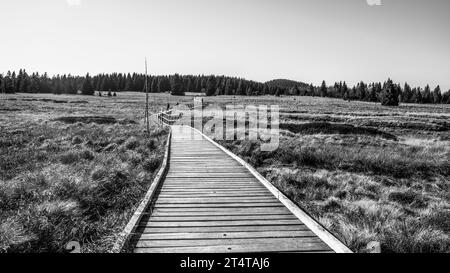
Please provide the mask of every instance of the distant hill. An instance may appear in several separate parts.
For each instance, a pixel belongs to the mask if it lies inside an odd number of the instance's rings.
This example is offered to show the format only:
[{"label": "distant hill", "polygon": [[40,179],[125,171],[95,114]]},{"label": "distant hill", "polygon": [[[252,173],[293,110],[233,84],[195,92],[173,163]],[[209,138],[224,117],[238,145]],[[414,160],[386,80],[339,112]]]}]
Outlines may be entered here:
[{"label": "distant hill", "polygon": [[293,87],[296,85],[300,88],[305,88],[309,86],[309,84],[304,83],[286,79],[276,79],[274,80],[273,80],[266,82],[266,84],[272,87],[279,87],[288,89]]}]

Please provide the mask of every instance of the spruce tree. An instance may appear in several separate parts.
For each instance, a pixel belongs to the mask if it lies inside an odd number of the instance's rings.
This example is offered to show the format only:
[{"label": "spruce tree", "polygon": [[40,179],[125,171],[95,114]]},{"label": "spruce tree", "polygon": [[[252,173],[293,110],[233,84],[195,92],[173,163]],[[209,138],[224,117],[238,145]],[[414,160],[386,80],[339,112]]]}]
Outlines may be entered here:
[{"label": "spruce tree", "polygon": [[449,104],[450,104],[450,90],[447,91],[447,92],[443,94],[442,101],[442,103]]},{"label": "spruce tree", "polygon": [[241,80],[239,80],[238,86],[236,90],[236,95],[237,95],[241,96],[245,94],[244,91],[243,81]]},{"label": "spruce tree", "polygon": [[208,77],[206,84],[206,96],[213,96],[215,94],[216,88],[216,84],[217,84],[215,76],[212,75]]},{"label": "spruce tree", "polygon": [[89,74],[90,73],[88,73],[85,78],[83,83],[82,88],[81,90],[83,95],[90,95],[90,96],[94,95],[95,91],[93,87],[91,78]]},{"label": "spruce tree", "polygon": [[413,95],[411,88],[408,83],[405,83],[401,98],[402,98],[402,102],[409,103],[411,102]]},{"label": "spruce tree", "polygon": [[434,89],[433,93],[432,98],[433,96],[433,103],[436,104],[440,104],[442,100],[442,96],[440,87],[439,85]]},{"label": "spruce tree", "polygon": [[323,81],[320,88],[320,96],[322,97],[326,97],[328,92],[328,89],[325,81]]},{"label": "spruce tree", "polygon": [[431,89],[430,89],[429,85],[427,85],[424,90],[422,96],[422,103],[431,103],[432,101]]},{"label": "spruce tree", "polygon": [[399,95],[397,87],[394,85],[392,80],[390,79],[389,78],[387,82],[386,82],[381,95],[381,101],[382,105],[387,106],[399,106]]},{"label": "spruce tree", "polygon": [[184,96],[185,94],[183,88],[183,81],[180,75],[176,74],[172,77],[171,86],[171,94],[174,96]]},{"label": "spruce tree", "polygon": [[231,79],[227,79],[225,86],[225,95],[233,95],[233,88]]},{"label": "spruce tree", "polygon": [[11,72],[9,71],[8,71],[6,76],[3,79],[3,89],[5,93],[10,94],[15,92],[14,87],[14,83]]},{"label": "spruce tree", "polygon": [[0,74],[0,94],[6,93],[3,86],[3,76],[4,75]]}]

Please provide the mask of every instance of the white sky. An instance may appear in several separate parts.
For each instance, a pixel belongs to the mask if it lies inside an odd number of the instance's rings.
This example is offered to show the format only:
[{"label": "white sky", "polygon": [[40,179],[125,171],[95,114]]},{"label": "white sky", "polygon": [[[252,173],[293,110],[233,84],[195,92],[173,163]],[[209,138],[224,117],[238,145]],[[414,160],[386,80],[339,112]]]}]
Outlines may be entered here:
[{"label": "white sky", "polygon": [[265,81],[277,78],[286,78],[318,84],[324,79],[331,85],[334,81],[345,80],[351,84],[361,80],[368,82],[386,80],[389,76],[398,82],[408,81],[413,85],[440,84],[443,90],[450,89],[450,0],[382,0],[382,6],[369,6],[366,0],[140,0],[0,0],[0,73],[25,67],[30,72],[66,73],[77,74],[109,72],[142,72],[144,57],[149,57],[151,74],[221,74],[244,77],[251,80]]}]

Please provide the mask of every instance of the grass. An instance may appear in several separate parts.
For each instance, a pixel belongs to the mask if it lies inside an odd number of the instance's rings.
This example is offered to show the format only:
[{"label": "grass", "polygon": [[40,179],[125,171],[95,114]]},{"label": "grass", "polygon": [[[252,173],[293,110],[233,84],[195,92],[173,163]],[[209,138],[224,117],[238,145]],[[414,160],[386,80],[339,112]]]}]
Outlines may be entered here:
[{"label": "grass", "polygon": [[[16,95],[18,100],[6,101],[6,106],[12,101],[16,107],[24,110],[14,114],[2,113],[2,130],[0,134],[1,158],[0,167],[0,252],[19,252],[23,253],[48,252],[65,252],[66,244],[74,240],[81,244],[83,252],[111,252],[115,240],[126,224],[147,190],[162,161],[167,133],[164,129],[153,127],[150,137],[146,137],[140,125],[140,116],[133,113],[135,110],[133,106],[112,100],[99,102],[97,98],[82,98],[89,103],[72,104],[68,107],[51,99],[37,99],[21,100],[21,95]],[[110,117],[111,107],[118,109],[114,117]],[[30,105],[37,114],[27,114]],[[73,112],[91,112],[84,116]],[[96,109],[91,109],[91,104],[99,104]]]},{"label": "grass", "polygon": [[[251,164],[287,196],[308,212],[354,251],[363,252],[370,241],[380,241],[383,252],[450,252],[450,196],[449,192],[450,148],[449,105],[402,105],[397,108],[384,107],[374,103],[354,102],[323,98],[261,97],[241,97],[223,96],[205,98],[206,104],[279,105],[280,109],[281,133],[280,147],[272,153],[260,151],[260,142],[248,141],[220,142]],[[148,187],[154,173],[158,169],[167,132],[155,129],[149,139],[144,138],[141,131],[145,98],[142,93],[119,93],[116,98],[19,94],[0,98],[0,217],[0,251],[17,252],[63,252],[68,241],[80,241],[84,252],[108,252]],[[152,94],[150,109],[155,112],[165,109],[167,104],[192,103],[192,97],[173,97],[163,94]]]},{"label": "grass", "polygon": [[260,151],[260,142],[246,140],[218,141],[223,145],[247,161],[293,201],[303,208],[354,251],[365,252],[368,243],[374,241],[381,242],[382,252],[409,253],[450,252],[450,197],[449,193],[450,167],[450,135],[447,121],[450,116],[450,109],[446,106],[431,107],[426,106],[404,105],[398,108],[387,108],[374,104],[353,102],[349,103],[336,100],[308,98],[295,99],[283,97],[278,103],[268,98],[243,101],[249,104],[275,103],[281,105],[281,136],[279,148],[272,152]]}]

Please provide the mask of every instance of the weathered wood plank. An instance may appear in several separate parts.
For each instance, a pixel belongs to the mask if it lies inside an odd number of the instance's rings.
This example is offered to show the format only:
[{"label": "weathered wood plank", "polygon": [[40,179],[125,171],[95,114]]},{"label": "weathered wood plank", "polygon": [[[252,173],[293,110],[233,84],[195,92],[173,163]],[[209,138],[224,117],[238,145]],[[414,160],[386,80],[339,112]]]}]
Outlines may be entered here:
[{"label": "weathered wood plank", "polygon": [[308,249],[312,248],[315,250],[328,250],[327,246],[317,237],[299,237],[297,238],[247,238],[211,239],[204,240],[200,239],[186,240],[181,239],[179,240],[148,240],[142,239],[136,242],[136,247],[153,248],[181,247],[200,246],[221,246],[236,245],[234,246],[243,245],[261,245],[273,247],[274,245],[283,246],[287,246],[297,249]]},{"label": "weathered wood plank", "polygon": [[230,252],[234,253],[247,252],[273,252],[294,251],[298,252],[319,251],[329,251],[329,248],[322,242],[308,242],[302,241],[296,242],[298,241],[290,239],[286,241],[276,241],[272,243],[269,241],[254,244],[241,242],[237,244],[216,245],[192,246],[191,247],[187,246],[178,247],[174,246],[160,247],[153,247],[146,241],[139,242],[144,248],[139,247],[135,249],[136,253],[141,251],[146,252],[148,251],[154,253],[195,253],[199,252],[204,253],[204,252],[213,253],[223,253]]},{"label": "weathered wood plank", "polygon": [[178,222],[209,221],[207,222],[216,221],[235,221],[246,220],[244,221],[251,220],[296,220],[295,215],[283,214],[279,215],[243,215],[221,216],[216,215],[200,216],[178,216],[153,215],[150,217],[146,216],[143,220],[149,220],[152,222]]},{"label": "weathered wood plank", "polygon": [[142,234],[163,233],[182,233],[199,232],[206,233],[229,232],[249,232],[272,231],[292,231],[309,230],[304,224],[300,224],[298,225],[288,225],[290,226],[282,225],[270,225],[264,226],[260,225],[250,226],[219,226],[197,227],[148,227],[144,226],[138,227],[137,232]]},{"label": "weathered wood plank", "polygon": [[203,227],[226,226],[252,226],[256,225],[260,226],[267,225],[297,225],[302,223],[298,219],[288,220],[247,220],[225,221],[208,221],[206,224],[206,221],[197,221],[175,222],[155,222],[150,219],[150,221],[146,223],[140,223],[140,226],[151,227]]},{"label": "weathered wood plank", "polygon": [[194,239],[233,239],[256,238],[287,238],[310,237],[315,237],[315,234],[308,230],[295,230],[293,231],[270,231],[248,232],[226,232],[204,233],[200,232],[186,233],[169,233],[147,234],[142,234],[139,239],[146,240],[172,240],[181,239],[185,240]]}]

